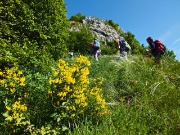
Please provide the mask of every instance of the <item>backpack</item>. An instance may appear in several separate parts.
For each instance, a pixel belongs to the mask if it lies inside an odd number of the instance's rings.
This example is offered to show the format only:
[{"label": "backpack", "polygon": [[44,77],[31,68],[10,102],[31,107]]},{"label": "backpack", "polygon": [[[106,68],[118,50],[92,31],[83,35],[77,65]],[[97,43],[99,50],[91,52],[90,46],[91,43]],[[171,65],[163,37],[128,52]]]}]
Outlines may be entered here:
[{"label": "backpack", "polygon": [[121,40],[120,41],[121,49],[127,51],[131,50],[131,48],[129,44],[123,39]]},{"label": "backpack", "polygon": [[157,52],[163,55],[165,53],[166,49],[165,45],[159,40],[155,40],[154,44],[155,42],[155,48]]},{"label": "backpack", "polygon": [[94,42],[92,42],[91,45],[91,47],[94,47]]},{"label": "backpack", "polygon": [[94,47],[100,47],[100,42],[98,40],[94,40]]}]

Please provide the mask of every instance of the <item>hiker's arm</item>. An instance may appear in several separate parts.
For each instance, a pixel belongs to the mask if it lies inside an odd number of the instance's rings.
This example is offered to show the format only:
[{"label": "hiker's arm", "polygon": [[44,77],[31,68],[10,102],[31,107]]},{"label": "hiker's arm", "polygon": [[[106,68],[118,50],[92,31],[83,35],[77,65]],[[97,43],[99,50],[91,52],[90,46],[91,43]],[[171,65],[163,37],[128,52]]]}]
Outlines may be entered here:
[{"label": "hiker's arm", "polygon": [[151,49],[146,49],[146,52],[149,52],[150,50]]},{"label": "hiker's arm", "polygon": [[151,52],[152,50],[151,46],[149,46],[146,50],[146,52]]}]

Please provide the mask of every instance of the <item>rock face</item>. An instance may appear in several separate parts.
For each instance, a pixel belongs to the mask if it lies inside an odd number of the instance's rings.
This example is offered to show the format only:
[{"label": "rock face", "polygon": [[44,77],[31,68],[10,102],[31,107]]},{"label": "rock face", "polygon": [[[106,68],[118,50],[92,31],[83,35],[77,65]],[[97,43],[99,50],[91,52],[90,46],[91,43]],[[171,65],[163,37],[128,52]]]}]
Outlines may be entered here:
[{"label": "rock face", "polygon": [[83,19],[83,24],[89,24],[91,29],[93,33],[93,35],[97,36],[100,39],[98,40],[111,41],[115,38],[118,38],[119,37],[119,33],[109,25],[105,24],[105,21],[98,19],[94,17],[85,17],[85,19]]},{"label": "rock face", "polygon": [[[84,17],[86,18],[82,20],[83,24],[84,25],[88,25],[94,36],[98,37],[99,40],[107,42],[105,41],[108,41],[109,42],[116,38],[119,38],[120,37],[120,33],[119,33],[111,26],[106,23],[104,22],[106,21],[93,17]],[[76,27],[71,27],[70,31],[75,30],[75,31],[79,31],[80,30]],[[123,33],[124,32],[123,30],[119,28],[119,31]]]}]

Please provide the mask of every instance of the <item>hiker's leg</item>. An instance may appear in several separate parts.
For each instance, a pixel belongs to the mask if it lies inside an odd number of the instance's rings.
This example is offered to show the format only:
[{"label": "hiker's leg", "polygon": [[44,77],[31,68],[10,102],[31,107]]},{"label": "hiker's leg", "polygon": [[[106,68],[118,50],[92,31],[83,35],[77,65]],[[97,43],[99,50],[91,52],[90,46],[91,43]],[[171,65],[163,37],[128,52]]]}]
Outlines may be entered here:
[{"label": "hiker's leg", "polygon": [[92,52],[92,53],[95,59],[96,50],[94,46]]},{"label": "hiker's leg", "polygon": [[160,52],[157,56],[157,61],[160,62],[161,56]]},{"label": "hiker's leg", "polygon": [[97,51],[97,56],[99,57],[101,54],[101,50],[99,48]]},{"label": "hiker's leg", "polygon": [[98,55],[97,50],[94,56],[95,60],[99,61],[98,60]]},{"label": "hiker's leg", "polygon": [[125,50],[124,54],[126,59],[127,59],[127,52]]},{"label": "hiker's leg", "polygon": [[122,57],[125,57],[126,56],[126,52],[124,51],[122,51]]},{"label": "hiker's leg", "polygon": [[155,56],[155,61],[156,63],[160,63],[160,59],[161,57],[160,53],[156,53]]},{"label": "hiker's leg", "polygon": [[98,60],[97,48],[95,46],[94,48],[94,52],[93,50],[94,58],[96,60]]}]

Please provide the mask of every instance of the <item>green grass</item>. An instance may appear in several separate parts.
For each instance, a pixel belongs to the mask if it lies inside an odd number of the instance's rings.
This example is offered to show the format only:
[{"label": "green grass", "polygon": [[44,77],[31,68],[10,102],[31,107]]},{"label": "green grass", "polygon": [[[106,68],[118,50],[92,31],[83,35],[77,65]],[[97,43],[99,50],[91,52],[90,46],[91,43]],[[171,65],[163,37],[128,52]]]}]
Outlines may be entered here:
[{"label": "green grass", "polygon": [[[12,133],[27,133],[31,132],[31,134],[52,134],[85,135],[178,135],[180,131],[180,64],[178,61],[164,56],[159,64],[155,63],[153,59],[147,59],[146,57],[133,55],[128,56],[128,60],[121,58],[118,62],[117,55],[110,56],[106,55],[99,56],[99,61],[94,60],[93,56],[86,56],[91,63],[89,69],[90,73],[87,77],[91,83],[87,87],[86,93],[88,92],[98,85],[97,91],[101,89],[96,82],[102,80],[96,78],[102,78],[103,80],[102,87],[103,97],[106,101],[109,110],[106,115],[102,115],[100,118],[97,113],[92,114],[96,108],[95,105],[99,106],[95,96],[102,97],[96,93],[88,102],[90,106],[76,117],[70,119],[71,112],[68,110],[66,115],[61,115],[59,112],[63,110],[53,104],[56,96],[49,100],[49,96],[48,93],[51,88],[58,88],[56,87],[52,87],[49,83],[48,78],[52,76],[51,68],[55,66],[55,62],[37,73],[34,69],[24,69],[21,67],[26,77],[27,86],[23,87],[17,86],[18,88],[14,94],[10,93],[8,97],[6,94],[6,89],[0,84],[1,92],[1,98],[0,102],[2,105],[0,108],[1,113],[0,118],[0,129],[4,131],[4,134],[10,134],[9,128],[13,129]],[[23,122],[18,126],[11,121],[4,120],[9,114],[4,112],[7,106],[13,105],[16,100],[24,101],[27,105],[28,109],[25,116],[29,116],[27,120]],[[73,59],[67,57],[63,59],[69,63],[73,63]],[[87,81],[84,79],[79,82],[76,86],[81,85],[81,81]],[[69,105],[68,102],[63,102],[62,105]],[[78,71],[82,69],[79,64]],[[78,57],[78,54],[74,56],[74,58]],[[92,96],[89,92],[88,97]],[[71,72],[70,68],[67,73]],[[24,98],[25,99],[19,99],[19,97]],[[31,123],[29,124],[28,119]],[[6,75],[2,72],[0,73]],[[95,79],[96,81],[92,83]]]},{"label": "green grass", "polygon": [[89,78],[103,77],[104,81],[103,86],[104,95],[109,106],[110,112],[103,120],[92,124],[91,120],[86,121],[76,127],[70,132],[67,134],[80,135],[78,134],[89,135],[95,134],[98,135],[141,135],[145,135],[149,134],[158,135],[176,135],[180,133],[180,89],[179,85],[180,79],[180,63],[169,58],[163,57],[160,64],[154,63],[153,59],[147,59],[141,56],[129,56],[128,60],[124,60],[116,61],[116,56],[101,56],[98,62],[94,60],[92,56],[89,58],[91,62]]}]

